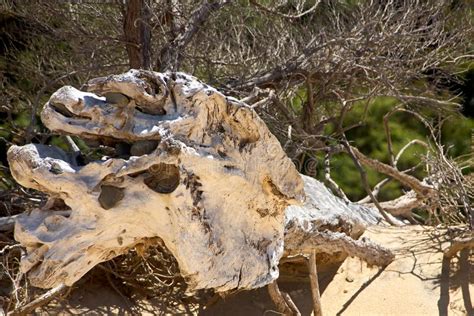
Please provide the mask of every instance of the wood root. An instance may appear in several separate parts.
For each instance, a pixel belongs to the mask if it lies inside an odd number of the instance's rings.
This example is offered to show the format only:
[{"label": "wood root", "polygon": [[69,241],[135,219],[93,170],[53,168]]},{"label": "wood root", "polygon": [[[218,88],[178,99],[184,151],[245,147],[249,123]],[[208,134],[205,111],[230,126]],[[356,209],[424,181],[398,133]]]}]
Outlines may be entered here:
[{"label": "wood root", "polygon": [[322,253],[333,254],[337,252],[343,252],[350,256],[356,256],[367,262],[369,265],[386,266],[394,260],[395,256],[390,250],[375,243],[366,238],[356,240],[343,233],[327,231],[317,231],[316,229],[304,230],[294,224],[293,226],[288,228],[285,238],[285,256],[290,256],[302,254],[311,254],[313,250]]}]

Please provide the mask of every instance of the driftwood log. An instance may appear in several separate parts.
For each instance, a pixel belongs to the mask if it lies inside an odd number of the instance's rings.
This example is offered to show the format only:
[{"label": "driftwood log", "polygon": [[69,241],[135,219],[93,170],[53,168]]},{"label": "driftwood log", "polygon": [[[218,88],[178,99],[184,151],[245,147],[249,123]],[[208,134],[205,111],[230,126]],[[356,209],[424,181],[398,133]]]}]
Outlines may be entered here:
[{"label": "driftwood log", "polygon": [[53,94],[43,109],[41,118],[46,127],[55,133],[79,137],[91,145],[113,147],[115,154],[96,161],[87,161],[75,149],[71,154],[55,147],[38,144],[10,147],[8,154],[12,174],[21,185],[48,193],[52,199],[62,200],[71,211],[60,212],[42,208],[16,218],[15,237],[28,252],[20,264],[34,286],[52,289],[63,284],[70,286],[96,265],[120,255],[156,237],[160,238],[175,257],[191,292],[200,289],[213,289],[217,292],[262,287],[275,281],[279,275],[278,264],[282,258],[305,254],[323,253],[330,255],[342,254],[363,257],[369,264],[386,265],[394,258],[390,251],[367,240],[357,240],[368,225],[380,224],[384,220],[376,209],[347,202],[335,196],[315,179],[300,175],[275,138],[251,107],[242,102],[224,95],[193,77],[182,73],[160,73],[138,70],[132,70],[124,74],[94,79],[88,83],[88,93],[66,85]]}]

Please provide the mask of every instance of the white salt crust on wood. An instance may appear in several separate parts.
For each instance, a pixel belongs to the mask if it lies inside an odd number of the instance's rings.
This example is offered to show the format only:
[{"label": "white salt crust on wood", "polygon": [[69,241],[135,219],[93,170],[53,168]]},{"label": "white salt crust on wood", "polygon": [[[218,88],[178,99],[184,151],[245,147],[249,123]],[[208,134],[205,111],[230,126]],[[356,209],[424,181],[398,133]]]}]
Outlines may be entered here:
[{"label": "white salt crust on wood", "polygon": [[320,227],[337,229],[349,237],[357,238],[367,225],[379,223],[382,217],[373,209],[346,203],[333,195],[321,184],[312,178],[301,176],[264,123],[250,107],[236,100],[225,96],[191,76],[181,73],[161,73],[133,70],[124,74],[94,79],[89,82],[87,93],[66,85],[54,93],[42,111],[42,121],[51,131],[111,145],[124,144],[132,148],[132,152],[140,152],[140,146],[151,149],[137,156],[109,157],[82,165],[74,155],[55,147],[36,144],[10,147],[8,155],[12,174],[21,185],[48,193],[53,198],[62,199],[71,210],[70,215],[39,208],[18,218],[15,229],[15,237],[28,251],[20,266],[35,287],[51,288],[61,284],[72,285],[97,264],[122,254],[154,237],[160,237],[178,261],[181,273],[189,284],[189,291],[212,288],[219,292],[237,289],[250,289],[267,285],[278,277],[278,263],[285,252],[294,254],[292,250],[285,249],[285,244],[295,244],[294,231],[312,232]]}]

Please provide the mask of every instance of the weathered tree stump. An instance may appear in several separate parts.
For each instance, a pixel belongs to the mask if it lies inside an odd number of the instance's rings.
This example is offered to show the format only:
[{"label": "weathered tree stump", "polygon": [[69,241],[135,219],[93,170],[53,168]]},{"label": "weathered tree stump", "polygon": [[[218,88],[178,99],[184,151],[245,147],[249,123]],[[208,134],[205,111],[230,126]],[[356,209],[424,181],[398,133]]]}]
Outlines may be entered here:
[{"label": "weathered tree stump", "polygon": [[58,148],[39,144],[11,147],[8,152],[12,175],[23,186],[39,190],[63,201],[71,209],[70,216],[41,208],[20,216],[16,223],[15,238],[28,250],[20,265],[34,286],[50,289],[61,284],[71,285],[96,265],[120,255],[154,237],[159,237],[176,259],[191,292],[200,289],[213,289],[217,292],[262,287],[275,281],[279,274],[278,263],[282,257],[311,253],[314,249],[319,253],[356,255],[366,259],[371,264],[387,265],[393,257],[389,251],[366,240],[357,240],[367,226],[383,221],[377,210],[346,202],[336,197],[315,179],[300,175],[264,123],[250,107],[235,99],[227,97],[193,77],[180,73],[163,74],[132,69],[128,73],[90,80],[87,93],[66,85],[54,93],[42,111],[42,121],[52,131],[59,134],[77,136],[90,142],[116,148],[117,156],[82,164],[72,155]]}]

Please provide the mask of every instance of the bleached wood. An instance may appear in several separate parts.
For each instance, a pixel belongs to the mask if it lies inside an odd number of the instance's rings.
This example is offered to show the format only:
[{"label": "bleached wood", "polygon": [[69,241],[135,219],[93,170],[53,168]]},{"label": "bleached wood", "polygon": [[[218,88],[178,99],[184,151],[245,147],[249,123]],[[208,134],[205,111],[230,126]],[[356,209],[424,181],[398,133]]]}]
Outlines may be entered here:
[{"label": "bleached wood", "polygon": [[[39,144],[12,147],[7,151],[12,174],[21,185],[42,191],[64,201],[71,210],[70,216],[48,210],[35,210],[19,217],[15,229],[15,238],[28,250],[20,265],[34,286],[52,288],[61,284],[72,285],[97,264],[120,255],[154,237],[160,237],[177,260],[191,292],[198,289],[211,288],[218,292],[236,289],[251,289],[271,284],[278,276],[278,264],[283,254],[295,252],[290,247],[293,237],[317,231],[336,230],[351,240],[360,236],[367,225],[379,223],[382,219],[374,209],[348,203],[334,196],[318,181],[300,175],[275,138],[252,108],[241,102],[225,96],[191,76],[180,73],[161,74],[147,71],[132,70],[124,74],[94,79],[88,83],[89,92],[83,92],[71,87],[64,87],[54,93],[42,112],[43,123],[53,132],[76,136],[110,145],[128,143],[140,156],[107,157],[81,166],[76,160],[76,155],[67,153],[58,148]],[[146,144],[145,149],[136,149],[139,144]],[[329,245],[318,250],[331,250]],[[156,149],[148,148],[156,143]]]}]

